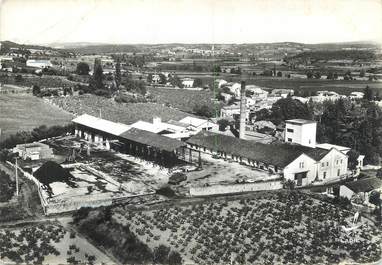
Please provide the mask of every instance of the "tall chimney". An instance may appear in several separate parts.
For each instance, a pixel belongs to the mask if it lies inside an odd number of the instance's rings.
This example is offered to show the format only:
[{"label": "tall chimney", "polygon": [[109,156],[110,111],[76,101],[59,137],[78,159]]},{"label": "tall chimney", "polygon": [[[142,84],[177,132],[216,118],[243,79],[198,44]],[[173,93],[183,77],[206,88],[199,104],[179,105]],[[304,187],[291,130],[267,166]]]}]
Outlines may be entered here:
[{"label": "tall chimney", "polygon": [[240,99],[241,97],[240,104],[240,119],[239,134],[239,138],[241,139],[245,139],[246,115],[246,103],[245,86],[245,81],[242,81],[241,84]]}]

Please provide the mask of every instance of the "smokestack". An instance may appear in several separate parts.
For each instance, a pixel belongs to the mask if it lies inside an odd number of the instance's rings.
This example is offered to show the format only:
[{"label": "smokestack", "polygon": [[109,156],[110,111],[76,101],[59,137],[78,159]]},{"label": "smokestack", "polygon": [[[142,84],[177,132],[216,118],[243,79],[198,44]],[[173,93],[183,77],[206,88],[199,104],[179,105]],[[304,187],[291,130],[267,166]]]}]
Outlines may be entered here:
[{"label": "smokestack", "polygon": [[245,124],[246,116],[246,104],[245,85],[245,81],[242,81],[241,84],[240,99],[241,97],[240,104],[240,119],[239,134],[239,138],[241,139],[245,139],[245,132],[246,122]]}]

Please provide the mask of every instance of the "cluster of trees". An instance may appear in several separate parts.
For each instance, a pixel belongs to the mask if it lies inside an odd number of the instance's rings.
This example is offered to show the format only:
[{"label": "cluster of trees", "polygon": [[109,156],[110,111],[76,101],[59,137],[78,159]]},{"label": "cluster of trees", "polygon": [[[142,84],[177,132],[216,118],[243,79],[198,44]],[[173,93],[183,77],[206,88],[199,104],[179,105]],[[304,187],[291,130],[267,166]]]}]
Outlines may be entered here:
[{"label": "cluster of trees", "polygon": [[4,141],[0,142],[0,149],[7,148],[11,148],[18,144],[33,142],[52,137],[60,136],[69,132],[73,132],[74,129],[72,124],[67,124],[69,125],[59,126],[59,125],[48,127],[45,125],[35,128],[31,131],[21,131],[15,134],[11,135],[7,138]]},{"label": "cluster of trees", "polygon": [[307,105],[302,103],[298,100],[289,97],[283,98],[274,103],[270,110],[264,109],[259,110],[261,111],[256,112],[256,121],[263,120],[268,120],[273,122],[274,124],[279,125],[284,121],[290,119],[294,119],[298,118],[305,119],[311,119],[311,114]]},{"label": "cluster of trees", "polygon": [[241,68],[239,67],[235,68],[231,68],[230,71],[231,74],[236,74],[240,75],[242,72]]},{"label": "cluster of trees", "polygon": [[355,102],[345,99],[340,99],[336,101],[327,101],[320,103],[310,101],[306,104],[289,97],[277,101],[270,110],[263,109],[255,113],[256,120],[268,120],[277,125],[288,119],[293,119],[297,118],[306,119],[315,119],[317,122],[317,141],[340,145],[349,147],[353,149],[349,154],[351,163],[356,163],[355,159],[360,154],[365,154],[365,163],[376,164],[380,163],[382,156],[382,110],[374,103],[367,100],[374,97],[367,91],[369,88],[365,90],[365,99]]},{"label": "cluster of trees", "polygon": [[76,73],[79,75],[89,75],[90,69],[89,65],[85,62],[79,62],[77,65],[76,69]]},{"label": "cluster of trees", "polygon": [[365,163],[377,164],[381,161],[382,153],[382,111],[375,103],[363,100],[357,104],[346,99],[340,99],[335,102],[326,101],[321,105],[310,103],[310,107],[318,120],[317,137],[319,142],[327,142],[350,147],[360,153],[365,155]]},{"label": "cluster of trees", "polygon": [[132,92],[134,92],[143,95],[143,96],[146,95],[147,91],[146,86],[144,81],[138,80],[133,80],[129,78],[127,78],[123,80],[122,83],[127,91]]},{"label": "cluster of trees", "polygon": [[284,61],[289,62],[287,63],[294,62],[303,62],[310,61],[312,62],[322,60],[351,60],[371,60],[375,59],[375,55],[373,52],[369,51],[355,50],[357,51],[351,50],[319,50],[315,51],[312,51],[299,53],[299,54],[284,58]]},{"label": "cluster of trees", "polygon": [[215,117],[219,111],[215,108],[213,104],[198,104],[194,106],[193,109],[194,114],[205,117],[210,118]]},{"label": "cluster of trees", "polygon": [[306,75],[308,79],[313,79],[311,78],[320,79],[321,77],[321,73],[318,71],[314,72],[312,71],[307,71]]}]

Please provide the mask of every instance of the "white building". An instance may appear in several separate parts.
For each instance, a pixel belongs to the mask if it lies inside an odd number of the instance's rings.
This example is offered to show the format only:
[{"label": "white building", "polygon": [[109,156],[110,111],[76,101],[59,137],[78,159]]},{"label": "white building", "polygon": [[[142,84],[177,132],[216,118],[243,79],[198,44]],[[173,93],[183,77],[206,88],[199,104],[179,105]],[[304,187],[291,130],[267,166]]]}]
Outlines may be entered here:
[{"label": "white building", "polygon": [[328,150],[297,145],[285,144],[266,144],[258,142],[241,139],[225,135],[203,131],[187,140],[188,147],[195,150],[224,157],[252,167],[257,170],[263,170],[269,172],[269,174],[295,182],[296,186],[302,186],[318,184],[322,184],[323,182],[334,181],[344,177],[348,173],[347,168],[347,156],[336,149]]},{"label": "white building", "polygon": [[214,82],[215,86],[220,89],[222,86],[227,84],[228,82],[226,80],[222,79],[216,79]]},{"label": "white building", "polygon": [[[240,106],[238,105],[228,105],[230,106],[225,106],[221,109],[220,114],[220,118],[229,119],[233,119],[236,117],[240,116]],[[246,109],[246,119],[250,118],[249,117],[250,110],[248,109]]]},{"label": "white building", "polygon": [[51,60],[34,60],[30,59],[32,60],[27,60],[26,65],[30,67],[42,68],[46,68],[51,67],[54,65],[49,61]]},{"label": "white building", "polygon": [[356,92],[351,92],[349,96],[350,99],[362,99],[364,97],[364,93],[363,92],[359,92],[355,91]]},{"label": "white building", "polygon": [[289,95],[293,96],[294,94],[294,90],[292,89],[273,89],[271,93],[273,95],[278,97],[285,98]]},{"label": "white building", "polygon": [[[263,99],[267,98],[268,94],[268,91],[264,90],[261,88],[255,85],[246,85],[245,89],[253,94],[252,95],[251,97],[258,99]],[[240,90],[239,92],[239,97],[240,95]]]},{"label": "white building", "polygon": [[229,82],[231,83],[226,83],[226,84],[222,86],[225,87],[229,88],[230,92],[233,93],[236,98],[239,98],[240,96],[241,84],[239,83],[235,83]]},{"label": "white building", "polygon": [[285,142],[292,143],[294,143],[314,148],[316,147],[316,127],[317,123],[314,121],[307,120],[301,119],[293,119],[291,120],[286,120],[285,135]]},{"label": "white building", "polygon": [[210,120],[207,120],[188,116],[178,121],[181,123],[187,125],[187,129],[191,131],[196,133],[202,131],[209,131],[218,128],[218,125]]},{"label": "white building", "polygon": [[190,78],[186,78],[182,79],[182,84],[184,88],[192,88],[194,84],[194,79]]},{"label": "white building", "polygon": [[48,145],[38,142],[34,142],[32,143],[21,144],[15,145],[17,146],[13,148],[13,153],[18,153],[19,157],[20,157],[25,160],[28,159],[35,160],[44,159],[48,159],[52,157],[53,155],[53,151]]}]

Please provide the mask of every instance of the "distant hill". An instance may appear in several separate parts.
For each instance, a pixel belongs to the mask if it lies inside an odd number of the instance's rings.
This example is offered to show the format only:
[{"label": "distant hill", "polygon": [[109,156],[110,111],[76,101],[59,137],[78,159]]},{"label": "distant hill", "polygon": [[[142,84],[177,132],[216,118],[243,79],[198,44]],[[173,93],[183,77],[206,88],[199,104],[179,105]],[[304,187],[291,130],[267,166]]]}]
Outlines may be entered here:
[{"label": "distant hill", "polygon": [[303,52],[296,55],[283,58],[287,62],[302,63],[308,61],[315,62],[313,61],[324,60],[326,61],[331,60],[371,60],[375,59],[375,54],[373,51],[363,50],[317,50],[315,51]]},{"label": "distant hill", "polygon": [[8,52],[12,49],[11,48],[23,50],[32,49],[47,51],[53,51],[58,54],[64,55],[68,55],[68,53],[72,51],[65,49],[58,49],[47,46],[30,44],[21,44],[10,41],[0,41],[1,46],[0,50],[0,54],[3,54]]}]

